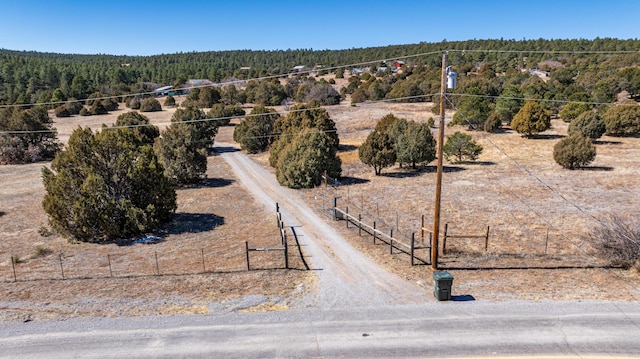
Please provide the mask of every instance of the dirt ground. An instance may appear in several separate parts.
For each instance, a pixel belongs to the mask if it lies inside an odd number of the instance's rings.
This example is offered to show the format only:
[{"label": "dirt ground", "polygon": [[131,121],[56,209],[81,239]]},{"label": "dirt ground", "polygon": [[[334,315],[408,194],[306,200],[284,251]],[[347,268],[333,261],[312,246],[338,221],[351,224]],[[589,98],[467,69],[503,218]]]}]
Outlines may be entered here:
[{"label": "dirt ground", "polygon": [[[286,271],[277,252],[255,257],[251,264],[268,270],[245,271],[244,241],[256,247],[278,246],[279,237],[274,210],[263,208],[237,183],[229,167],[217,156],[210,156],[207,179],[201,186],[178,190],[178,217],[164,232],[164,240],[153,245],[120,246],[116,245],[74,244],[47,232],[47,218],[41,206],[44,191],[39,171],[48,163],[0,166],[0,320],[60,318],[78,316],[152,315],[162,313],[205,313],[212,310],[211,303],[237,300],[247,295],[261,295],[270,298],[291,298],[312,285],[313,274],[299,270]],[[524,139],[511,131],[497,134],[469,133],[485,148],[478,162],[459,164],[445,163],[442,200],[442,223],[448,223],[450,234],[483,234],[491,227],[488,249],[479,239],[449,239],[448,253],[441,256],[441,266],[454,274],[453,294],[483,300],[640,300],[640,275],[634,270],[608,269],[581,235],[599,218],[609,213],[635,213],[640,206],[640,180],[637,175],[640,159],[640,138],[602,138],[597,145],[597,159],[587,170],[565,171],[552,160],[553,145],[566,133],[566,123],[554,120],[552,129],[536,140]],[[434,163],[416,170],[396,167],[383,169],[383,176],[374,176],[373,170],[357,161],[357,148],[381,117],[389,113],[412,120],[425,122],[432,116],[429,104],[374,103],[353,105],[344,104],[327,108],[338,129],[342,145],[343,175],[340,186],[299,191],[310,205],[320,207],[339,197],[338,205],[392,230],[407,237],[414,231],[419,236],[422,215],[428,227],[432,227],[435,180]],[[382,266],[430,289],[433,275],[429,265],[410,266],[407,254],[389,254],[389,247],[344,226],[345,222],[328,219],[350,242]],[[53,120],[63,142],[78,125],[99,128],[102,123],[109,125],[126,109],[106,115]],[[144,114],[161,127],[167,124],[175,109],[166,109],[161,112]],[[216,141],[232,142],[233,124],[220,130]],[[259,309],[287,309],[286,300],[272,303],[260,304]],[[258,162],[266,166],[266,156],[252,156]],[[11,256],[19,258],[14,276]],[[446,127],[447,135],[461,129]],[[292,267],[300,269],[300,262],[293,262]],[[417,253],[427,259],[429,253]]]}]

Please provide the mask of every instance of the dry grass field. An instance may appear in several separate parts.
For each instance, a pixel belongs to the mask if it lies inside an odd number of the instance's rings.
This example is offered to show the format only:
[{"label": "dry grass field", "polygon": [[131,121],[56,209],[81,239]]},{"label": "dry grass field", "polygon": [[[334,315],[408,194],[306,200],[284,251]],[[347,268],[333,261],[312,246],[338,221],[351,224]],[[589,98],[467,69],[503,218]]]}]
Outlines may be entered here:
[{"label": "dry grass field", "polygon": [[[71,244],[61,237],[46,234],[47,218],[41,206],[44,191],[39,172],[47,163],[0,166],[0,320],[81,316],[150,315],[160,313],[202,313],[212,310],[212,303],[236,299],[252,294],[283,298],[291,297],[313,281],[313,275],[304,271],[275,269],[246,272],[244,258],[244,240],[256,247],[278,246],[279,239],[274,210],[264,209],[236,182],[230,168],[218,156],[210,156],[206,181],[202,185],[178,190],[177,219],[164,230],[164,239],[155,245]],[[442,199],[442,223],[449,223],[449,234],[483,234],[490,225],[489,247],[485,253],[483,240],[451,239],[447,244],[449,252],[441,257],[442,265],[455,275],[453,295],[471,295],[479,300],[640,300],[640,277],[636,271],[604,268],[590,244],[581,239],[586,230],[597,222],[593,219],[612,213],[635,215],[640,207],[640,179],[637,174],[640,163],[640,138],[602,138],[597,145],[597,160],[586,170],[572,171],[564,170],[552,160],[553,145],[566,134],[566,123],[553,120],[553,127],[538,139],[524,139],[510,130],[498,134],[470,133],[485,148],[477,163],[445,164]],[[425,123],[431,116],[430,104],[368,103],[349,106],[349,100],[327,109],[336,123],[341,140],[344,178],[341,186],[300,191],[310,206],[339,196],[339,205],[400,233],[419,232],[422,214],[430,228],[433,218],[435,171],[434,163],[416,170],[394,167],[384,169],[382,176],[374,176],[373,169],[357,161],[357,146],[362,143],[378,119],[389,113]],[[409,257],[403,254],[388,255],[389,248],[358,235],[358,230],[344,228],[344,222],[333,222],[347,239],[378,263],[412,281],[431,287],[431,268],[424,265],[409,267]],[[106,115],[53,120],[64,142],[76,127],[110,125],[124,109]],[[274,253],[251,261],[258,268],[282,268],[282,258]],[[144,114],[162,128],[176,109],[166,109],[161,112]],[[232,143],[233,125],[221,129],[216,140]],[[11,255],[21,259],[15,266],[19,281],[13,282]],[[266,155],[252,157],[265,166]],[[266,306],[281,309],[286,308],[286,302]],[[65,280],[61,280],[60,257],[64,266]],[[446,127],[447,134],[464,129]],[[45,279],[31,281],[29,275]]]}]

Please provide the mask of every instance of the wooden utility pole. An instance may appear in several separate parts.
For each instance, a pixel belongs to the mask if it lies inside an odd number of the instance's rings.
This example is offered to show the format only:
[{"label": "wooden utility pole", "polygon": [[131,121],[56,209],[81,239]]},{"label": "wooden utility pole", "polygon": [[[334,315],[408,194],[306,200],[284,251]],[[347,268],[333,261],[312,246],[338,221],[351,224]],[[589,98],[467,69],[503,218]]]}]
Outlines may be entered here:
[{"label": "wooden utility pole", "polygon": [[432,258],[431,260],[433,269],[438,269],[438,245],[439,235],[441,194],[442,178],[443,156],[444,128],[445,126],[445,103],[446,81],[446,72],[448,55],[445,51],[442,60],[441,86],[440,103],[440,113],[439,130],[437,146],[437,162],[436,185],[434,215],[432,251]]}]

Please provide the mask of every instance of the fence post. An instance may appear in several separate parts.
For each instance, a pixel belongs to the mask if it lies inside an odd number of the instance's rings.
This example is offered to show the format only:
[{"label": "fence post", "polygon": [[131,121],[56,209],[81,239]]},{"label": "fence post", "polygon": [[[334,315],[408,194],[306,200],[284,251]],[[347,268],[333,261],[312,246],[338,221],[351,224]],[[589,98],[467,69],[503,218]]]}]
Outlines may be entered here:
[{"label": "fence post", "polygon": [[157,251],[154,251],[155,255],[156,267],[156,271],[157,275],[160,275],[159,266]]},{"label": "fence post", "polygon": [[424,215],[422,215],[421,218],[421,238],[423,244],[424,242]]},{"label": "fence post", "polygon": [[63,281],[65,279],[63,267],[62,258],[62,253],[60,253],[59,256],[59,260],[61,272],[62,277]]},{"label": "fence post", "polygon": [[485,240],[485,253],[488,249],[489,235],[490,230],[490,226],[487,226],[487,228]]},{"label": "fence post", "polygon": [[446,247],[447,239],[448,227],[448,223],[445,223],[444,230],[443,247],[443,254],[446,254]]},{"label": "fence post", "polygon": [[14,282],[17,282],[17,279],[15,267],[15,262],[14,258],[15,258],[12,254],[11,259],[11,261],[13,270],[14,278]]},{"label": "fence post", "polygon": [[285,266],[286,269],[289,269],[288,252],[288,247],[286,237],[286,235],[285,234],[283,245],[284,245],[283,249],[284,247]]},{"label": "fence post", "polygon": [[276,202],[276,212],[279,212],[279,204],[280,203]]},{"label": "fence post", "polygon": [[110,254],[107,254],[108,264],[109,265],[110,277],[113,277],[112,264],[111,266]]},{"label": "fence post", "polygon": [[358,216],[358,222],[359,232],[359,236],[361,236],[362,224],[362,218],[360,213]]},{"label": "fence post", "polygon": [[393,254],[393,229],[391,229],[390,232],[390,238],[389,242],[390,248],[390,254]]},{"label": "fence post", "polygon": [[247,271],[250,271],[249,252],[249,250],[248,241],[245,241],[245,251],[246,255]]},{"label": "fence post", "polygon": [[348,228],[349,222],[349,209],[347,205],[346,209],[345,220],[346,224],[346,228]]},{"label": "fence post", "polygon": [[411,266],[414,266],[414,256],[415,238],[415,232],[413,232],[411,236],[411,249],[410,247]]},{"label": "fence post", "polygon": [[333,204],[333,217],[334,221],[337,220],[337,199],[338,198],[334,197]]},{"label": "fence post", "polygon": [[376,240],[376,223],[374,220],[373,225],[373,243],[375,246]]},{"label": "fence post", "polygon": [[206,273],[205,259],[204,256],[204,248],[201,248],[201,254],[203,269],[203,273]]}]

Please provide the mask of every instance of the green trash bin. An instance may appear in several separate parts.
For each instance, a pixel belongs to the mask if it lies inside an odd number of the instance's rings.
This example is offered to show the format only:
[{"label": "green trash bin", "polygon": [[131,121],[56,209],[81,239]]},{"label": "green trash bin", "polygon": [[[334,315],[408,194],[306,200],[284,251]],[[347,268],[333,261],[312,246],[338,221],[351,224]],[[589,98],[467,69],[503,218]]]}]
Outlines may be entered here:
[{"label": "green trash bin", "polygon": [[445,271],[433,272],[434,284],[434,296],[440,301],[446,301],[451,299],[451,289],[452,285],[453,277],[449,272]]}]

